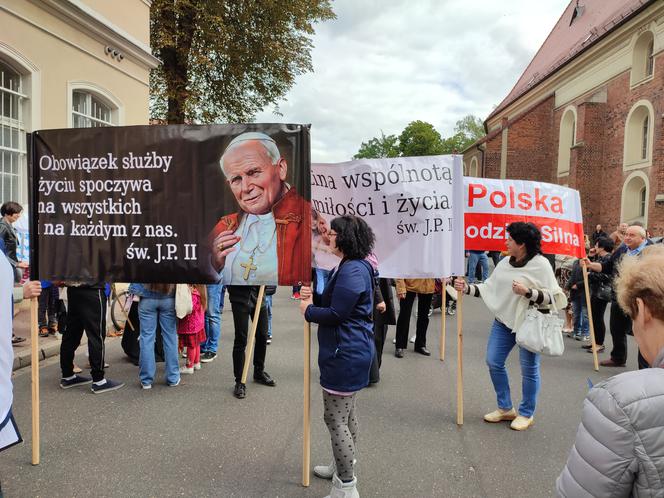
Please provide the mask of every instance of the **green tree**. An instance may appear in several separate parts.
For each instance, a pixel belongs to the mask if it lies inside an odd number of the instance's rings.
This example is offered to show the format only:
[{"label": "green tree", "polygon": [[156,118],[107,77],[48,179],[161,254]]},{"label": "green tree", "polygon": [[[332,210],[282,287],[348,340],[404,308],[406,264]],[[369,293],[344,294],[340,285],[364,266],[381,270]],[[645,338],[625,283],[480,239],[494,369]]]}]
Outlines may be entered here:
[{"label": "green tree", "polygon": [[454,130],[455,134],[444,140],[444,154],[460,153],[479,139],[485,135],[484,128],[482,120],[472,115],[468,115],[457,121]]},{"label": "green tree", "polygon": [[151,42],[153,54],[163,62],[150,76],[152,118],[164,119],[169,123],[229,121],[250,121],[256,113],[268,105],[275,104],[292,86],[296,76],[312,70],[311,55],[313,28],[315,23],[335,18],[330,0],[291,0],[287,2],[276,2],[272,0],[154,0],[151,9]]},{"label": "green tree", "polygon": [[386,136],[381,130],[381,137],[375,137],[366,142],[362,142],[358,153],[353,156],[354,159],[389,158],[396,157],[399,155],[399,150],[397,142],[398,138],[394,135],[390,135]]},{"label": "green tree", "polygon": [[432,124],[418,120],[408,124],[399,137],[399,147],[400,155],[405,157],[431,155],[438,155],[444,153],[444,144],[440,134],[433,126]]}]

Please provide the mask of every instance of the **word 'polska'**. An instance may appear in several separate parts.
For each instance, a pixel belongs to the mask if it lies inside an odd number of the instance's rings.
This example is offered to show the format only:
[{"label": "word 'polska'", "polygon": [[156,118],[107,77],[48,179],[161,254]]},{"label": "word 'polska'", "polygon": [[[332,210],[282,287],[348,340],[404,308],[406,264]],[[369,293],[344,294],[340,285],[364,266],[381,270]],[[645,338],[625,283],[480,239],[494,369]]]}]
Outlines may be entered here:
[{"label": "word 'polska'", "polygon": [[135,155],[132,151],[126,157],[119,158],[110,153],[100,157],[82,157],[79,153],[76,157],[70,158],[57,158],[52,155],[48,155],[42,156],[39,160],[39,166],[41,170],[49,171],[83,170],[89,173],[93,170],[116,170],[121,169],[117,162],[120,160],[121,168],[125,170],[132,169],[162,169],[164,173],[167,173],[172,163],[173,156],[167,155],[162,156],[153,151],[143,155]]}]

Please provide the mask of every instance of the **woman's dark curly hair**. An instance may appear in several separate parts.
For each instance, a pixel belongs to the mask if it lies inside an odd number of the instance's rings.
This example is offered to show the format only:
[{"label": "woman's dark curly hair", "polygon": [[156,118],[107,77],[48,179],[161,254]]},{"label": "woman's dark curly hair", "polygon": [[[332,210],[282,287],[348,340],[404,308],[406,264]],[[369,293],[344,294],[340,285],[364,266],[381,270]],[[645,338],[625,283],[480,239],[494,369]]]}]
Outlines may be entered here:
[{"label": "woman's dark curly hair", "polygon": [[336,246],[344,255],[348,259],[365,259],[373,250],[375,239],[374,233],[367,223],[362,219],[355,216],[346,215],[333,219],[331,223],[331,229],[336,232]]},{"label": "woman's dark curly hair", "polygon": [[526,257],[528,260],[533,258],[536,254],[541,254],[541,233],[537,226],[529,222],[513,222],[507,227],[507,231],[513,240],[518,244],[525,244],[526,252]]}]

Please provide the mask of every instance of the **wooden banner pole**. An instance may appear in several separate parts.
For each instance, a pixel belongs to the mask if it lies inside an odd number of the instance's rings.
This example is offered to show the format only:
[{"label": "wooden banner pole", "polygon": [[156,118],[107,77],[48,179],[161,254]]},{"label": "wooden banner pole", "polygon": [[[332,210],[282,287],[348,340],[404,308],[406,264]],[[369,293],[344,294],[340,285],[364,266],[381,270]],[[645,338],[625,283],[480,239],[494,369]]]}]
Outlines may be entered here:
[{"label": "wooden banner pole", "polygon": [[440,350],[439,355],[440,361],[445,361],[446,333],[446,294],[447,296],[446,287],[446,279],[443,279],[442,284],[441,314],[441,329],[440,346]]},{"label": "wooden banner pole", "polygon": [[259,291],[251,328],[247,341],[244,366],[241,381],[244,385],[246,383],[249,367],[252,361],[255,340],[255,336],[257,328],[264,294],[265,286],[261,284]]},{"label": "wooden banner pole", "polygon": [[457,361],[457,425],[463,425],[463,332],[462,328],[463,316],[463,291],[457,291]]},{"label": "wooden banner pole", "polygon": [[302,472],[302,485],[309,488],[310,482],[310,414],[311,408],[310,404],[311,394],[310,378],[311,352],[311,323],[304,321],[304,380],[303,413],[303,449]]},{"label": "wooden banner pole", "polygon": [[592,309],[589,285],[588,271],[587,267],[584,262],[581,263],[582,268],[587,309],[587,313],[589,322],[589,326],[592,352],[593,356],[594,370],[599,371],[598,355],[596,342],[595,337],[594,325],[592,317]]},{"label": "wooden banner pole", "polygon": [[40,412],[39,381],[39,348],[38,325],[38,298],[32,298],[30,302],[31,319],[30,323],[31,349],[31,376],[32,406],[32,465],[40,465]]}]

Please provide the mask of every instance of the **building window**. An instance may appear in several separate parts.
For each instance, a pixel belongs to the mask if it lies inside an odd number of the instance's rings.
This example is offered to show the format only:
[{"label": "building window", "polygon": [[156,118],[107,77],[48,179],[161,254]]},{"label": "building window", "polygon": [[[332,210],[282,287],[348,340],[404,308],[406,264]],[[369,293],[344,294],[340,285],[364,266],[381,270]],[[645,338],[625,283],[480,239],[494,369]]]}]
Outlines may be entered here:
[{"label": "building window", "polygon": [[634,85],[653,76],[654,70],[654,37],[652,31],[646,31],[637,38],[634,47],[633,52],[631,76],[631,84]]},{"label": "building window", "polygon": [[568,175],[570,170],[571,154],[571,148],[576,144],[576,114],[573,108],[570,108],[565,111],[561,120],[559,135],[558,166],[558,176]]},{"label": "building window", "polygon": [[25,130],[23,118],[23,107],[27,96],[22,93],[22,76],[6,64],[0,61],[0,201],[20,200],[22,190],[22,172],[25,168],[26,149],[25,144]]},{"label": "building window", "polygon": [[628,115],[625,126],[624,163],[624,168],[629,169],[646,167],[651,165],[652,159],[653,127],[652,128],[654,110],[651,104],[647,100],[637,102]]},{"label": "building window", "polygon": [[473,157],[471,160],[470,165],[469,176],[474,177],[478,177],[479,175],[479,165],[477,157]]},{"label": "building window", "polygon": [[648,148],[649,128],[649,117],[650,116],[646,115],[643,121],[642,131],[641,160],[647,160],[648,156],[648,152],[649,146]]},{"label": "building window", "polygon": [[638,171],[631,174],[626,181],[623,187],[622,194],[622,207],[621,220],[629,224],[636,222],[642,223],[647,227],[649,181],[647,176],[642,172]]},{"label": "building window", "polygon": [[113,113],[113,109],[101,99],[92,93],[74,89],[72,101],[72,127],[77,128],[95,127],[114,126],[112,119]]},{"label": "building window", "polygon": [[646,77],[652,76],[654,69],[654,40],[651,40],[646,51]]}]

